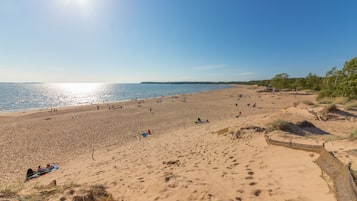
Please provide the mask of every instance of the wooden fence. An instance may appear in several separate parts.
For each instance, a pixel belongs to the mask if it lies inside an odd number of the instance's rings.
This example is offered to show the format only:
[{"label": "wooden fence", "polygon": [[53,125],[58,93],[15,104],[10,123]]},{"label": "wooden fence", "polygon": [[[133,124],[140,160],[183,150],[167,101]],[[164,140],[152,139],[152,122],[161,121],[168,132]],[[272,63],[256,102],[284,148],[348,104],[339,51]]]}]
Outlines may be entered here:
[{"label": "wooden fence", "polygon": [[315,161],[321,169],[329,175],[333,181],[335,190],[335,194],[338,201],[357,201],[357,189],[356,184],[350,171],[350,167],[344,164],[331,153],[326,150],[323,145],[309,145],[290,142],[279,141],[271,139],[269,136],[265,135],[266,142],[272,145],[283,146],[289,148],[311,152],[319,153],[320,154],[319,158]]}]

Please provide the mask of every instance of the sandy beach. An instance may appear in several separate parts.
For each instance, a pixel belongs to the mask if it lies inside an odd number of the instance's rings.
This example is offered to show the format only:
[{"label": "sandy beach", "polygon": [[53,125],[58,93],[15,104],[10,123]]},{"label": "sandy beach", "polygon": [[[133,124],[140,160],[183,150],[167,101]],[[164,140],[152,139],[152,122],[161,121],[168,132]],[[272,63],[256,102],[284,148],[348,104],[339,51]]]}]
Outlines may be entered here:
[{"label": "sandy beach", "polygon": [[[319,154],[266,144],[264,133],[250,128],[240,132],[239,138],[235,135],[238,131],[252,126],[266,129],[274,120],[281,119],[292,122],[308,121],[314,124],[321,132],[317,134],[310,134],[303,137],[282,132],[273,132],[268,135],[274,139],[314,145],[322,144],[345,164],[351,163],[351,169],[357,169],[356,141],[346,139],[357,124],[356,118],[357,112],[352,112],[348,119],[323,121],[316,118],[307,108],[312,107],[301,103],[308,101],[316,103],[316,95],[305,92],[296,92],[257,93],[262,89],[254,86],[236,86],[232,88],[200,93],[114,103],[97,105],[59,108],[57,112],[51,112],[47,110],[16,113],[0,114],[0,185],[18,181],[24,182],[27,169],[54,163],[59,164],[59,170],[26,182],[22,193],[26,195],[35,185],[45,185],[56,179],[57,186],[72,183],[83,185],[103,185],[115,200],[272,200],[318,200],[331,201],[336,200],[331,179],[323,173],[315,162]],[[49,200],[69,199],[71,195],[57,194],[50,197]],[[150,130],[152,134],[144,138],[139,134]],[[198,117],[209,123],[195,123]]]}]

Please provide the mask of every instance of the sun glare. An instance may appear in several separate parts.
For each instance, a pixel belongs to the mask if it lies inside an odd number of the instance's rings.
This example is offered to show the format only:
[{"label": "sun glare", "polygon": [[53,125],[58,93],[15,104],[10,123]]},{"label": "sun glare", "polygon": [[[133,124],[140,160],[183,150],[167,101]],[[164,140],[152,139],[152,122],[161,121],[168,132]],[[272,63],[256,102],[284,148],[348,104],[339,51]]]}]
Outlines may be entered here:
[{"label": "sun glare", "polygon": [[92,93],[98,90],[103,84],[99,83],[60,83],[55,85],[57,86],[57,87],[67,93],[68,93],[79,96],[83,95],[87,95]]},{"label": "sun glare", "polygon": [[74,6],[80,8],[82,10],[87,10],[89,6],[91,0],[66,0],[64,1],[67,6]]}]

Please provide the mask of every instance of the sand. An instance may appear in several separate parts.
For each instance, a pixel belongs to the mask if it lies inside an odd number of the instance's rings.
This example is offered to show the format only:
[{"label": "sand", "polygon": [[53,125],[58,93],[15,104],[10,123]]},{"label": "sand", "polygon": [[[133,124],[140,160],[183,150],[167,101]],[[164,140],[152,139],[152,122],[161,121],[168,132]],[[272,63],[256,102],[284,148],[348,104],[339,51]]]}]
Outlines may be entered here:
[{"label": "sand", "polygon": [[[293,122],[307,120],[328,134],[311,135],[302,137],[278,133],[274,134],[274,139],[289,140],[311,144],[321,144],[325,141],[327,149],[333,151],[340,160],[347,163],[352,161],[352,168],[356,167],[355,141],[338,140],[347,136],[357,125],[355,119],[330,121],[319,121],[304,108],[294,107],[294,103],[306,101],[315,102],[316,95],[302,92],[296,95],[292,92],[258,93],[259,88],[251,86],[237,86],[233,88],[201,93],[106,104],[101,104],[98,111],[96,105],[60,108],[55,113],[47,110],[5,114],[0,115],[0,172],[0,185],[17,181],[24,181],[26,169],[57,162],[61,169],[24,183],[27,190],[37,185],[47,184],[54,180],[60,185],[72,183],[83,185],[103,184],[116,200],[336,200],[331,183],[327,177],[321,175],[321,171],[314,161],[318,158],[318,154],[269,145],[264,141],[264,133],[247,130],[237,140],[232,135],[242,127],[255,126],[266,128],[268,124],[279,118]],[[139,134],[149,129],[153,134],[143,138]],[[194,123],[199,117],[210,122],[198,124]],[[57,200],[68,195],[56,195],[50,199]],[[225,128],[229,131],[220,134],[216,132]],[[238,94],[244,94],[241,99]],[[256,102],[256,107],[251,106]]]}]

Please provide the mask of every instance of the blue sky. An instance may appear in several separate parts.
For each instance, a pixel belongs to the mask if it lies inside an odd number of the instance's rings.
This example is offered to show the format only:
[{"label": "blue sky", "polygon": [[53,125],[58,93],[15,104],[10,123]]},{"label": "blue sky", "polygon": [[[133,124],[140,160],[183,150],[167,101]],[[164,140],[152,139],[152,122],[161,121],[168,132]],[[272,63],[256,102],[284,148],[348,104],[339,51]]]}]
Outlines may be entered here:
[{"label": "blue sky", "polygon": [[310,72],[322,76],[333,67],[342,68],[345,61],[357,56],[357,11],[357,1],[353,0],[338,1],[334,0],[1,0],[0,5],[0,82],[22,82],[29,81],[52,82],[91,82],[124,83],[146,81],[243,81],[269,79],[279,73],[287,73],[292,77],[304,77]]}]

